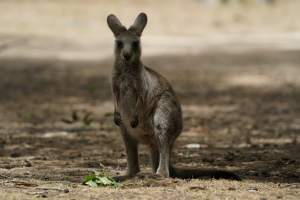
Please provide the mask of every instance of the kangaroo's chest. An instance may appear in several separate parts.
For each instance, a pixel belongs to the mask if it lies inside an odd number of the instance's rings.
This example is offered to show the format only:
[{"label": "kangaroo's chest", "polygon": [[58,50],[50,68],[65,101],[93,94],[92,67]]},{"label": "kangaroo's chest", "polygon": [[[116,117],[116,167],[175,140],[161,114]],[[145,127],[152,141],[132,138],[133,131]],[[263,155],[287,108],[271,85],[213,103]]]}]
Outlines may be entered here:
[{"label": "kangaroo's chest", "polygon": [[[153,130],[151,129],[151,125],[149,116],[147,116],[147,107],[148,107],[145,103],[145,91],[143,91],[143,83],[134,77],[126,76],[127,75],[118,77],[118,107],[121,117],[123,125],[126,127],[128,134],[134,138],[141,143],[148,144],[153,140]],[[131,123],[133,119],[134,115],[137,115],[139,120],[138,126],[134,128],[131,127]]]},{"label": "kangaroo's chest", "polygon": [[138,85],[137,80],[133,79],[135,78],[128,75],[123,75],[119,77],[118,76],[117,87],[118,89],[117,94],[115,94],[118,98],[118,106],[121,113],[123,115],[128,117],[133,114],[135,107],[137,103],[139,93],[138,89]]}]

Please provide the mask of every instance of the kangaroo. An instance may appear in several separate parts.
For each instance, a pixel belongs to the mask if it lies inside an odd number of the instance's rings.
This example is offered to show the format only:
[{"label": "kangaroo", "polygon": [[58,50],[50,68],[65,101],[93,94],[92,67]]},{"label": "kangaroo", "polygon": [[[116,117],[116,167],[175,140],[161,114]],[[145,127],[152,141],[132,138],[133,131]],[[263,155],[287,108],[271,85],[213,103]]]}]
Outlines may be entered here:
[{"label": "kangaroo", "polygon": [[180,134],[182,130],[182,113],[181,106],[175,93],[168,81],[163,76],[142,64],[141,57],[142,52],[140,39],[147,22],[147,15],[144,13],[140,13],[135,20],[132,26],[127,29],[114,14],[110,14],[107,18],[108,25],[115,37],[115,60],[112,75],[112,90],[114,101],[114,123],[119,127],[125,146],[127,157],[127,175],[115,177],[116,180],[121,181],[133,177],[140,171],[138,157],[138,144],[140,143],[149,146],[153,172],[163,177],[194,178],[222,178],[240,180],[238,176],[233,173],[221,170],[180,169],[173,167],[170,163],[170,155],[175,140]]}]

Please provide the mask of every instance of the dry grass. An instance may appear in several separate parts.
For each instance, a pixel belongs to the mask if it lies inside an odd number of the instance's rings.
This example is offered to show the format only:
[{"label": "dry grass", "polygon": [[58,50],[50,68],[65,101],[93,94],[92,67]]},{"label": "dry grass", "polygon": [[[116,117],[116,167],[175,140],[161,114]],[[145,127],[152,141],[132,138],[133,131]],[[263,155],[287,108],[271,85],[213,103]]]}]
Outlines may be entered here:
[{"label": "dry grass", "polygon": [[[145,180],[134,186],[134,182],[128,183],[123,185],[124,188],[115,189],[107,188],[89,188],[77,185],[70,185],[52,182],[38,182],[39,187],[28,189],[21,188],[0,189],[0,198],[9,200],[18,199],[39,199],[42,197],[47,197],[54,200],[59,199],[136,199],[151,200],[149,199],[168,200],[212,199],[242,199],[257,200],[266,199],[270,200],[277,199],[284,199],[297,200],[300,194],[298,190],[293,185],[268,183],[257,183],[250,181],[246,181],[241,183],[237,182],[223,181],[196,181],[168,180],[162,181],[157,185],[155,185],[155,181]],[[64,192],[65,188],[69,188],[68,193]],[[165,186],[161,186],[163,182]]]}]

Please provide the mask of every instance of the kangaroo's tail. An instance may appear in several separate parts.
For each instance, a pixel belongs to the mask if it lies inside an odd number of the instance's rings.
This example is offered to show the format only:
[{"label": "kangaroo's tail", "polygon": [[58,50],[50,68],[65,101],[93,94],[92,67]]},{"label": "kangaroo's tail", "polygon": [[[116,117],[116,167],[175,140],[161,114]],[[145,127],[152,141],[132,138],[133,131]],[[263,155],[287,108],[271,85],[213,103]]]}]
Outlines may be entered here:
[{"label": "kangaroo's tail", "polygon": [[173,178],[191,179],[195,178],[208,179],[213,179],[211,178],[218,179],[225,179],[236,180],[240,181],[241,179],[240,177],[232,172],[227,171],[223,170],[207,169],[194,169],[180,168],[176,168],[172,166],[170,166],[170,176]]}]

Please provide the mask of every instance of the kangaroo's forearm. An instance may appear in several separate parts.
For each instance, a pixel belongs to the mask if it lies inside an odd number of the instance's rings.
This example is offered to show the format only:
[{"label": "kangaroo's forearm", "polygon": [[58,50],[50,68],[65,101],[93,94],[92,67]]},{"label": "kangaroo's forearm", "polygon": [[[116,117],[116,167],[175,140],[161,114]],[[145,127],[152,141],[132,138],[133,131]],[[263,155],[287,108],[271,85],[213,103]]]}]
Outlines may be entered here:
[{"label": "kangaroo's forearm", "polygon": [[118,126],[120,126],[122,122],[121,115],[119,110],[118,101],[119,101],[118,98],[119,95],[114,95],[114,123]]},{"label": "kangaroo's forearm", "polygon": [[139,124],[140,118],[139,113],[139,109],[141,109],[142,103],[141,104],[142,100],[141,97],[138,97],[137,100],[133,113],[133,114],[130,125],[131,125],[132,128],[136,128]]},{"label": "kangaroo's forearm", "polygon": [[122,122],[121,116],[119,112],[115,111],[114,114],[114,123],[118,126],[120,126]]},{"label": "kangaroo's forearm", "polygon": [[[135,106],[132,108],[131,115],[130,124],[132,128],[136,128],[138,126],[139,122],[139,117],[138,113],[141,102],[138,97],[136,104],[135,102]],[[122,122],[122,119],[120,111],[120,106],[118,102],[117,98],[115,98],[114,105],[114,123],[118,126],[120,126]]]}]

